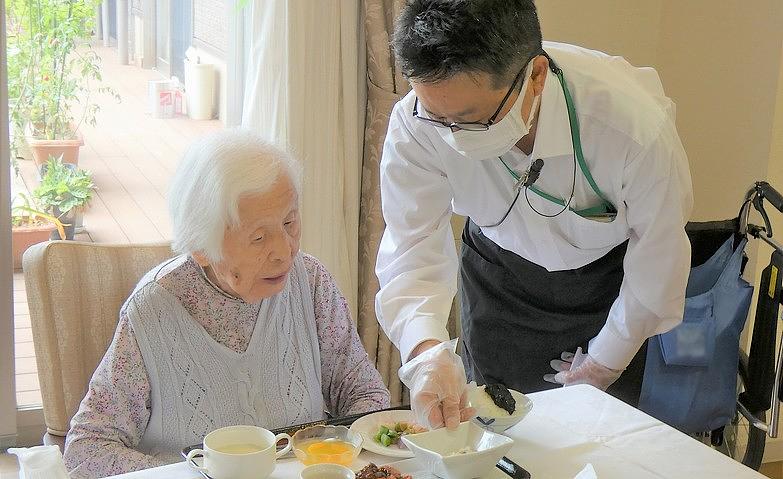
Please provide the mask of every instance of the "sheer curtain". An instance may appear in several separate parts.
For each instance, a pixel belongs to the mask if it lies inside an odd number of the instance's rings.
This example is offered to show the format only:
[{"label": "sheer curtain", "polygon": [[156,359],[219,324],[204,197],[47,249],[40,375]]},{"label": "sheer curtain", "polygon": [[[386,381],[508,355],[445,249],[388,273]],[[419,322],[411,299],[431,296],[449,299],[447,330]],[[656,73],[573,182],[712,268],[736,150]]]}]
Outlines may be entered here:
[{"label": "sheer curtain", "polygon": [[361,168],[361,149],[364,124],[364,71],[360,72],[360,8],[358,0],[257,0],[249,4],[249,29],[246,33],[246,43],[249,47],[246,71],[242,125],[289,149],[302,161],[305,173],[302,196],[303,250],[319,258],[335,277],[356,318],[357,292],[359,203]]},{"label": "sheer curtain", "polygon": [[[395,67],[389,43],[394,21],[406,0],[360,0],[344,0],[256,0],[251,2],[245,39],[248,51],[242,124],[289,148],[302,159],[305,169],[303,200],[303,250],[318,256],[336,277],[341,288],[350,303],[362,342],[390,390],[393,404],[406,403],[406,393],[396,374],[401,362],[399,353],[380,328],[375,315],[374,298],[379,286],[374,270],[379,241],[385,227],[380,208],[379,167],[382,147],[392,106],[411,88]],[[453,330],[453,316],[448,326]]]}]

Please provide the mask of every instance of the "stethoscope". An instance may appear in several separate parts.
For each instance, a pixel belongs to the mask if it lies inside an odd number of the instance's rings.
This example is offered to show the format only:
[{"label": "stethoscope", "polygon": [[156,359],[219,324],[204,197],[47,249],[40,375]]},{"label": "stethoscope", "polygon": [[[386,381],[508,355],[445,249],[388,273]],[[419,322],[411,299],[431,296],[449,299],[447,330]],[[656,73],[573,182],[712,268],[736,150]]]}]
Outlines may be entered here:
[{"label": "stethoscope", "polygon": [[[516,192],[513,200],[500,220],[493,224],[487,225],[476,225],[482,228],[490,228],[499,226],[506,220],[519,198],[522,191],[531,210],[540,216],[547,218],[557,217],[569,209],[574,196],[578,164],[593,191],[599,196],[603,203],[596,207],[573,211],[581,216],[587,216],[593,214],[610,214],[617,211],[601,192],[589,171],[582,151],[579,127],[573,100],[564,78],[562,70],[546,52],[541,52],[548,60],[550,69],[557,77],[562,89],[567,108],[573,153],[572,183],[570,195],[566,201],[551,195],[537,188],[533,184],[538,178],[543,167],[543,160],[538,159],[533,162],[525,173],[521,175],[515,171],[500,157],[497,158],[516,182],[514,188]],[[532,204],[529,197],[529,190],[549,201],[562,206],[561,210],[554,214],[546,214],[539,211]]]}]

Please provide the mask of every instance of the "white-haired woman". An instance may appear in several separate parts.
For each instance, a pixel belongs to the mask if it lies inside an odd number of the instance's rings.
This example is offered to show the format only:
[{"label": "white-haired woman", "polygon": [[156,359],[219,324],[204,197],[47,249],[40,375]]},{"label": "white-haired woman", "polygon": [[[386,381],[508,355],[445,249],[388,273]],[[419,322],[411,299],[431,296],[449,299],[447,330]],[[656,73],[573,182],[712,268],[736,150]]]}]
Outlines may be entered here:
[{"label": "white-haired woman", "polygon": [[182,447],[199,442],[210,431],[227,425],[250,424],[273,428],[322,419],[325,411],[338,416],[380,409],[389,406],[389,394],[359,341],[345,301],[330,274],[318,260],[300,252],[299,166],[292,158],[247,131],[225,131],[199,141],[189,149],[174,176],[168,198],[176,251],[182,255],[153,269],[142,279],[121,310],[116,335],[91,380],[87,393],[71,423],[64,458],[73,478],[101,477],[173,462]]}]

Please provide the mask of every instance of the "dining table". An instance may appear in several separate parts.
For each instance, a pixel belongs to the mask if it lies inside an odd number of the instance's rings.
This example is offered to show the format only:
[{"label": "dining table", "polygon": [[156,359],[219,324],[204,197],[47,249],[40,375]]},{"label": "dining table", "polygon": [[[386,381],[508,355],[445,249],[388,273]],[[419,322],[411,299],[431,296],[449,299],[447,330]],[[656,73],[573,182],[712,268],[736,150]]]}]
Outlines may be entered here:
[{"label": "dining table", "polygon": [[[600,390],[588,385],[575,385],[528,394],[534,405],[525,418],[504,433],[514,441],[513,446],[505,456],[529,472],[532,479],[572,479],[591,464],[597,479],[686,479],[709,478],[758,479],[764,476],[714,449]],[[116,479],[204,479],[184,462],[113,476]],[[294,456],[280,458],[270,479],[298,479],[303,466]],[[400,460],[375,454],[364,450],[352,466],[355,471],[367,463],[390,464]],[[494,467],[482,479],[501,479],[510,477]],[[414,475],[413,479],[435,477],[426,474]],[[415,459],[406,459],[408,468]]]}]

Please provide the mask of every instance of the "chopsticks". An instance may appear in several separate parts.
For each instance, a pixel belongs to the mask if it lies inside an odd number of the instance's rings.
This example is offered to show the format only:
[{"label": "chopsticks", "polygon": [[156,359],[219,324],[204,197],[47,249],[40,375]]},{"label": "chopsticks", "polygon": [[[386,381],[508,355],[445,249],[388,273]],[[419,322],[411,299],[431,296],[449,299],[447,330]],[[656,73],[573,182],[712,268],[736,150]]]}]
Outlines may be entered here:
[{"label": "chopsticks", "polygon": [[350,426],[355,421],[367,415],[379,412],[399,410],[409,410],[410,406],[398,406],[374,411],[370,411],[363,413],[335,418],[331,418],[319,421],[309,422],[291,426],[287,426],[271,430],[275,434],[285,433],[291,435],[292,435],[298,431],[309,427],[321,425],[346,426]]}]

